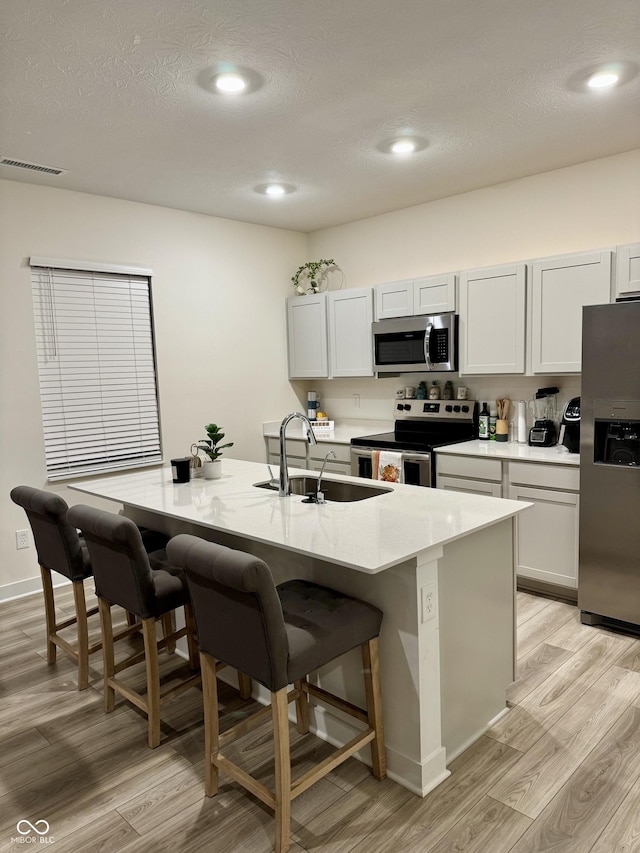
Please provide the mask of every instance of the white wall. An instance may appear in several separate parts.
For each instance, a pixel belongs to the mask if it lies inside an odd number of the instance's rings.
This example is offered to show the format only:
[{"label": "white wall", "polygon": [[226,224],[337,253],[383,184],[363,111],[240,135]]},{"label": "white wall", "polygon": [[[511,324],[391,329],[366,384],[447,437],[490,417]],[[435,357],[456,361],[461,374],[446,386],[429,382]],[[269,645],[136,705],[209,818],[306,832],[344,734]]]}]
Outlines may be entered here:
[{"label": "white wall", "polygon": [[[640,150],[634,151],[518,180],[309,234],[309,258],[333,257],[345,273],[345,287],[357,287],[416,276],[455,271],[547,256],[615,246],[640,240]],[[317,389],[322,397],[322,409],[335,418],[391,418],[390,402],[396,389],[425,377],[412,378],[315,381],[304,387]],[[545,377],[467,377],[463,381],[476,399],[530,398],[537,387],[550,384]],[[579,393],[579,377],[557,378],[563,401]],[[353,393],[360,394],[360,407],[354,406]]]},{"label": "white wall", "polygon": [[[0,551],[0,600],[11,592],[27,591],[32,585],[18,583],[39,575],[34,547],[18,552],[15,548],[15,530],[28,527],[26,516],[8,497],[10,489],[19,482],[45,488],[46,481],[28,257],[34,255],[92,260],[149,267],[154,270],[152,282],[164,458],[187,455],[191,443],[205,436],[203,426],[211,421],[224,425],[228,439],[235,442],[229,457],[264,460],[262,421],[277,419],[300,404],[287,377],[284,297],[289,295],[291,274],[307,259],[307,238],[303,234],[174,210],[8,181],[0,181]],[[57,483],[53,488],[72,503],[79,499]]]}]

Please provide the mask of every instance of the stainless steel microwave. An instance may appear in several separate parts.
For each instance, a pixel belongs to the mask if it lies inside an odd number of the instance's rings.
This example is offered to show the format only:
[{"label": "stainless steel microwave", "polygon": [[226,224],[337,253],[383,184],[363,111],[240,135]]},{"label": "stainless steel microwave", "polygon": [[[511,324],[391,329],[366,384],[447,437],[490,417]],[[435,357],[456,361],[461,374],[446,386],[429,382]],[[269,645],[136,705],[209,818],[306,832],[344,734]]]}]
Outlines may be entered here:
[{"label": "stainless steel microwave", "polygon": [[449,372],[458,370],[457,353],[458,334],[457,315],[450,313],[445,314],[427,315],[380,320],[372,324],[374,360],[374,369],[379,372],[405,373],[410,372]]}]

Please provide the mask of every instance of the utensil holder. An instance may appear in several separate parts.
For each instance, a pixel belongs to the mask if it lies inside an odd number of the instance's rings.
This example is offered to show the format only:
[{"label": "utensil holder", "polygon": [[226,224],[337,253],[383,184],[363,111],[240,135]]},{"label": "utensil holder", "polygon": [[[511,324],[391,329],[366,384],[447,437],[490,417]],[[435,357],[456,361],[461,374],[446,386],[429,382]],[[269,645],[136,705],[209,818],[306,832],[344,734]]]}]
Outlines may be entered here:
[{"label": "utensil holder", "polygon": [[495,440],[501,442],[507,442],[508,438],[509,422],[505,419],[497,419],[496,422]]}]

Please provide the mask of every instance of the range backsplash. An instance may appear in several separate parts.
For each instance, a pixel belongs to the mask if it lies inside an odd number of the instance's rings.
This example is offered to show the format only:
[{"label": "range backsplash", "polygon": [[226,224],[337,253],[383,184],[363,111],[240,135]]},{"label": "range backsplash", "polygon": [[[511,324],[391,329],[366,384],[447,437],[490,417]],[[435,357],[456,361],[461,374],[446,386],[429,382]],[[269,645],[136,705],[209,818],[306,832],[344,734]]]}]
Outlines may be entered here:
[{"label": "range backsplash", "polygon": [[[335,420],[370,419],[388,419],[393,417],[392,404],[396,391],[407,386],[416,387],[422,379],[429,386],[435,378],[441,387],[448,378],[452,381],[455,389],[460,385],[468,387],[468,398],[495,404],[495,399],[508,398],[513,402],[509,415],[509,421],[515,416],[515,400],[531,400],[538,388],[556,385],[559,389],[558,402],[560,415],[567,401],[580,394],[580,376],[470,376],[461,378],[456,374],[409,374],[383,379],[365,378],[298,381],[293,384],[302,406],[306,406],[307,392],[314,389],[320,396],[319,409]],[[529,426],[532,421],[529,415]]]}]

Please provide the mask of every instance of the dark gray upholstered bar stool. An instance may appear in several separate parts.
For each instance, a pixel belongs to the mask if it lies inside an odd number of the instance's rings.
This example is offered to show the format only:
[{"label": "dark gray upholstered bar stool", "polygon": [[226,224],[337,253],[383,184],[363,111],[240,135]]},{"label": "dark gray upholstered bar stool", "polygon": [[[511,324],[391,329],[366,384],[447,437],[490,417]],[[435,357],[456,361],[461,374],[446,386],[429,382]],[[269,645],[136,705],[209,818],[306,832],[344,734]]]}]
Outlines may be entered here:
[{"label": "dark gray upholstered bar stool", "polygon": [[[68,505],[63,499],[54,493],[23,485],[14,488],[10,494],[12,500],[24,509],[31,527],[40,566],[44,595],[47,641],[47,663],[52,664],[56,662],[57,648],[61,649],[78,664],[78,689],[83,691],[88,685],[89,655],[101,649],[103,643],[97,642],[89,645],[88,632],[88,617],[98,612],[98,607],[87,611],[83,581],[93,574],[87,546],[76,529],[67,519]],[[56,622],[52,570],[72,581],[75,607],[75,616],[60,622]],[[142,534],[145,549],[152,551],[164,548],[169,538],[163,534],[143,529]],[[77,627],[77,643],[75,647],[57,633],[75,623]]]},{"label": "dark gray upholstered bar stool", "polygon": [[[254,556],[183,534],[172,538],[166,547],[170,561],[186,570],[197,625],[203,680],[205,727],[205,790],[208,797],[217,794],[219,769],[224,771],[276,812],[275,850],[282,853],[289,847],[291,801],[367,743],[371,745],[373,776],[382,780],[386,775],[378,654],[378,639],[383,613],[376,607],[331,589],[298,579],[275,586],[268,564]],[[296,701],[297,731],[308,732],[308,699],[309,695],[333,705],[365,724],[366,729],[327,759],[292,782],[287,708],[290,701]],[[271,692],[271,705],[219,736],[216,665],[221,660],[261,683]],[[275,791],[271,791],[220,753],[220,748],[261,723],[271,713],[273,725],[275,760]],[[307,675],[350,650],[361,646],[368,708],[361,709],[307,681]]]},{"label": "dark gray upholstered bar stool", "polygon": [[[92,564],[101,621],[104,667],[105,711],[114,710],[116,691],[144,712],[148,718],[148,743],[152,749],[160,743],[160,704],[190,688],[199,685],[201,681],[193,615],[184,573],[166,561],[166,551],[148,555],[144,548],[140,531],[132,521],[122,516],[83,505],[75,505],[68,510],[69,522],[80,528],[85,538]],[[111,607],[114,603],[139,617],[144,640],[144,650],[115,665]],[[183,636],[187,637],[190,667],[199,671],[161,694],[160,689],[158,654]],[[156,635],[156,621],[182,605],[187,626],[158,641]],[[146,665],[146,694],[139,694],[116,677],[118,673],[143,660]]]}]

